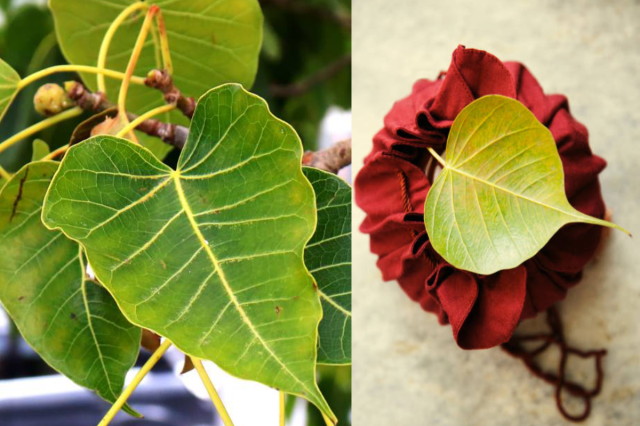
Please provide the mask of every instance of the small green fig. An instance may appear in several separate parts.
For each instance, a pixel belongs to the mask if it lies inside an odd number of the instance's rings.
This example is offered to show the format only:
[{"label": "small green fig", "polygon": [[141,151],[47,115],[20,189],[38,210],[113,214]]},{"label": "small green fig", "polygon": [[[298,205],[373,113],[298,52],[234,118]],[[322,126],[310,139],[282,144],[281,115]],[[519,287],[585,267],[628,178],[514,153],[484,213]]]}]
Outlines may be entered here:
[{"label": "small green fig", "polygon": [[40,114],[46,116],[52,116],[57,114],[74,106],[73,102],[62,87],[56,84],[49,83],[40,87],[34,97],[34,106],[36,111]]}]

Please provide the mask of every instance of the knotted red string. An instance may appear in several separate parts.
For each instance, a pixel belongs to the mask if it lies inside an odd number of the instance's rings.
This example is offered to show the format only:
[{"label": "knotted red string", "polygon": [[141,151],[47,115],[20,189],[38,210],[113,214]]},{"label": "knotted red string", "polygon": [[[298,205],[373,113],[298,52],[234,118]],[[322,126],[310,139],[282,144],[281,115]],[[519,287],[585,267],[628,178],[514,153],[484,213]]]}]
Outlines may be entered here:
[{"label": "knotted red string", "polygon": [[[585,420],[589,416],[591,409],[591,399],[599,394],[602,386],[604,374],[602,367],[602,357],[608,352],[603,349],[591,351],[583,351],[567,345],[565,339],[561,320],[556,309],[553,305],[546,311],[546,319],[551,331],[547,333],[513,336],[510,341],[501,345],[502,349],[511,355],[522,360],[531,373],[556,387],[555,396],[557,406],[562,415],[568,420],[578,422]],[[596,374],[596,384],[592,390],[587,390],[582,384],[566,380],[566,364],[569,354],[577,355],[582,358],[595,357]],[[552,373],[544,372],[536,360],[537,356],[546,351],[552,345],[557,345],[561,352],[557,375]],[[584,410],[580,415],[574,415],[568,413],[564,405],[561,394],[563,389],[572,395],[584,399]],[[523,342],[542,342],[542,344],[532,350],[528,350],[523,346]]]}]

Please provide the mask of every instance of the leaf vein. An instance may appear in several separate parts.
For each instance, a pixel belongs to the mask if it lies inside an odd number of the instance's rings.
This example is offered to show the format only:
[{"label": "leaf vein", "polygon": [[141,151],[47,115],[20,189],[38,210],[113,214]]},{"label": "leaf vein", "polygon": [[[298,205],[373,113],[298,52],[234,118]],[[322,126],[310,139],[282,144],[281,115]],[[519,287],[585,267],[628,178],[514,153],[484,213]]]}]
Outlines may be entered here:
[{"label": "leaf vein", "polygon": [[279,372],[284,371],[290,376],[312,395],[314,392],[308,388],[307,384],[299,379],[275,353],[272,349],[265,341],[240,305],[220,265],[218,260],[207,243],[197,224],[182,188],[179,175],[175,174],[173,177],[176,191],[194,231],[208,255],[214,268],[217,272],[223,287],[247,328],[253,333],[274,360],[279,364],[281,368]]}]

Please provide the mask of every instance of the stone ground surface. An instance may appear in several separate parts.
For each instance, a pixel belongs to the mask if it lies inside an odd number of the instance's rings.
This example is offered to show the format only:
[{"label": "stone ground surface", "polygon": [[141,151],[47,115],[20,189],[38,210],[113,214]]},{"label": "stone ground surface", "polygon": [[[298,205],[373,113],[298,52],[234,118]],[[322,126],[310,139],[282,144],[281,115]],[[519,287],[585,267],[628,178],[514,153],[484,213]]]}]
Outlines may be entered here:
[{"label": "stone ground surface", "polygon": [[[640,235],[640,97],[640,1],[600,0],[480,1],[354,0],[353,48],[354,102],[353,108],[354,174],[360,169],[364,155],[370,150],[372,138],[393,102],[409,93],[413,82],[420,77],[435,78],[440,70],[447,70],[452,52],[458,44],[488,50],[503,60],[517,60],[526,64],[547,91],[567,94],[573,114],[588,127],[593,151],[606,158],[610,166],[600,175],[605,201],[614,211],[614,221]],[[356,233],[354,241],[354,310],[354,425],[386,425],[566,425],[555,406],[552,387],[531,376],[520,363],[498,349],[471,352],[459,350],[452,338],[450,328],[439,326],[435,317],[411,302],[394,282],[383,283],[366,235]],[[640,242],[615,231],[598,261],[587,267],[583,281],[559,306],[569,341],[585,348],[606,347],[604,389],[594,401],[592,414],[586,425],[640,425]],[[592,363],[571,359],[570,376],[592,382],[594,375]],[[356,207],[353,226],[359,226],[365,214]],[[546,359],[550,367],[557,358],[557,352]],[[524,323],[521,329],[540,325]],[[577,412],[581,405],[570,405]]]}]

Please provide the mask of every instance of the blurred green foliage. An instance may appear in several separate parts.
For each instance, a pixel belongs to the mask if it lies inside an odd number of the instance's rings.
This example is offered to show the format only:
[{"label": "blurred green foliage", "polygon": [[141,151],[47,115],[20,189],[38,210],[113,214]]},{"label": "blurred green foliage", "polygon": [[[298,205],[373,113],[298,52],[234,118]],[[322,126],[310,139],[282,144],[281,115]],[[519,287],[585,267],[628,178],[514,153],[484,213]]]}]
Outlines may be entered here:
[{"label": "blurred green foliage", "polygon": [[[34,72],[54,65],[66,63],[57,46],[54,31],[53,19],[47,8],[43,6],[28,4],[16,7],[12,0],[2,0],[0,6],[5,22],[0,29],[0,56],[23,77]],[[43,118],[33,110],[33,97],[39,85],[35,84],[28,87],[19,94],[0,124],[0,140],[3,140]],[[28,141],[23,141],[9,149],[0,156],[0,164],[10,171],[15,171],[31,159],[32,144]],[[53,149],[67,142],[71,133],[81,119],[67,121],[55,127],[47,129],[29,139],[32,140],[39,138],[49,143]],[[60,74],[52,77],[49,81],[59,83],[74,77],[69,74]]]},{"label": "blurred green foliage", "polygon": [[[261,0],[265,17],[265,31],[262,55],[258,75],[253,91],[266,98],[272,110],[276,115],[293,125],[300,135],[307,149],[315,149],[319,124],[329,107],[333,105],[347,109],[351,109],[351,68],[350,64],[351,40],[350,17],[351,0]],[[333,66],[337,66],[333,73],[320,79],[318,83],[305,88],[301,93],[290,96],[275,96],[275,88],[289,88],[314,78]]]}]

